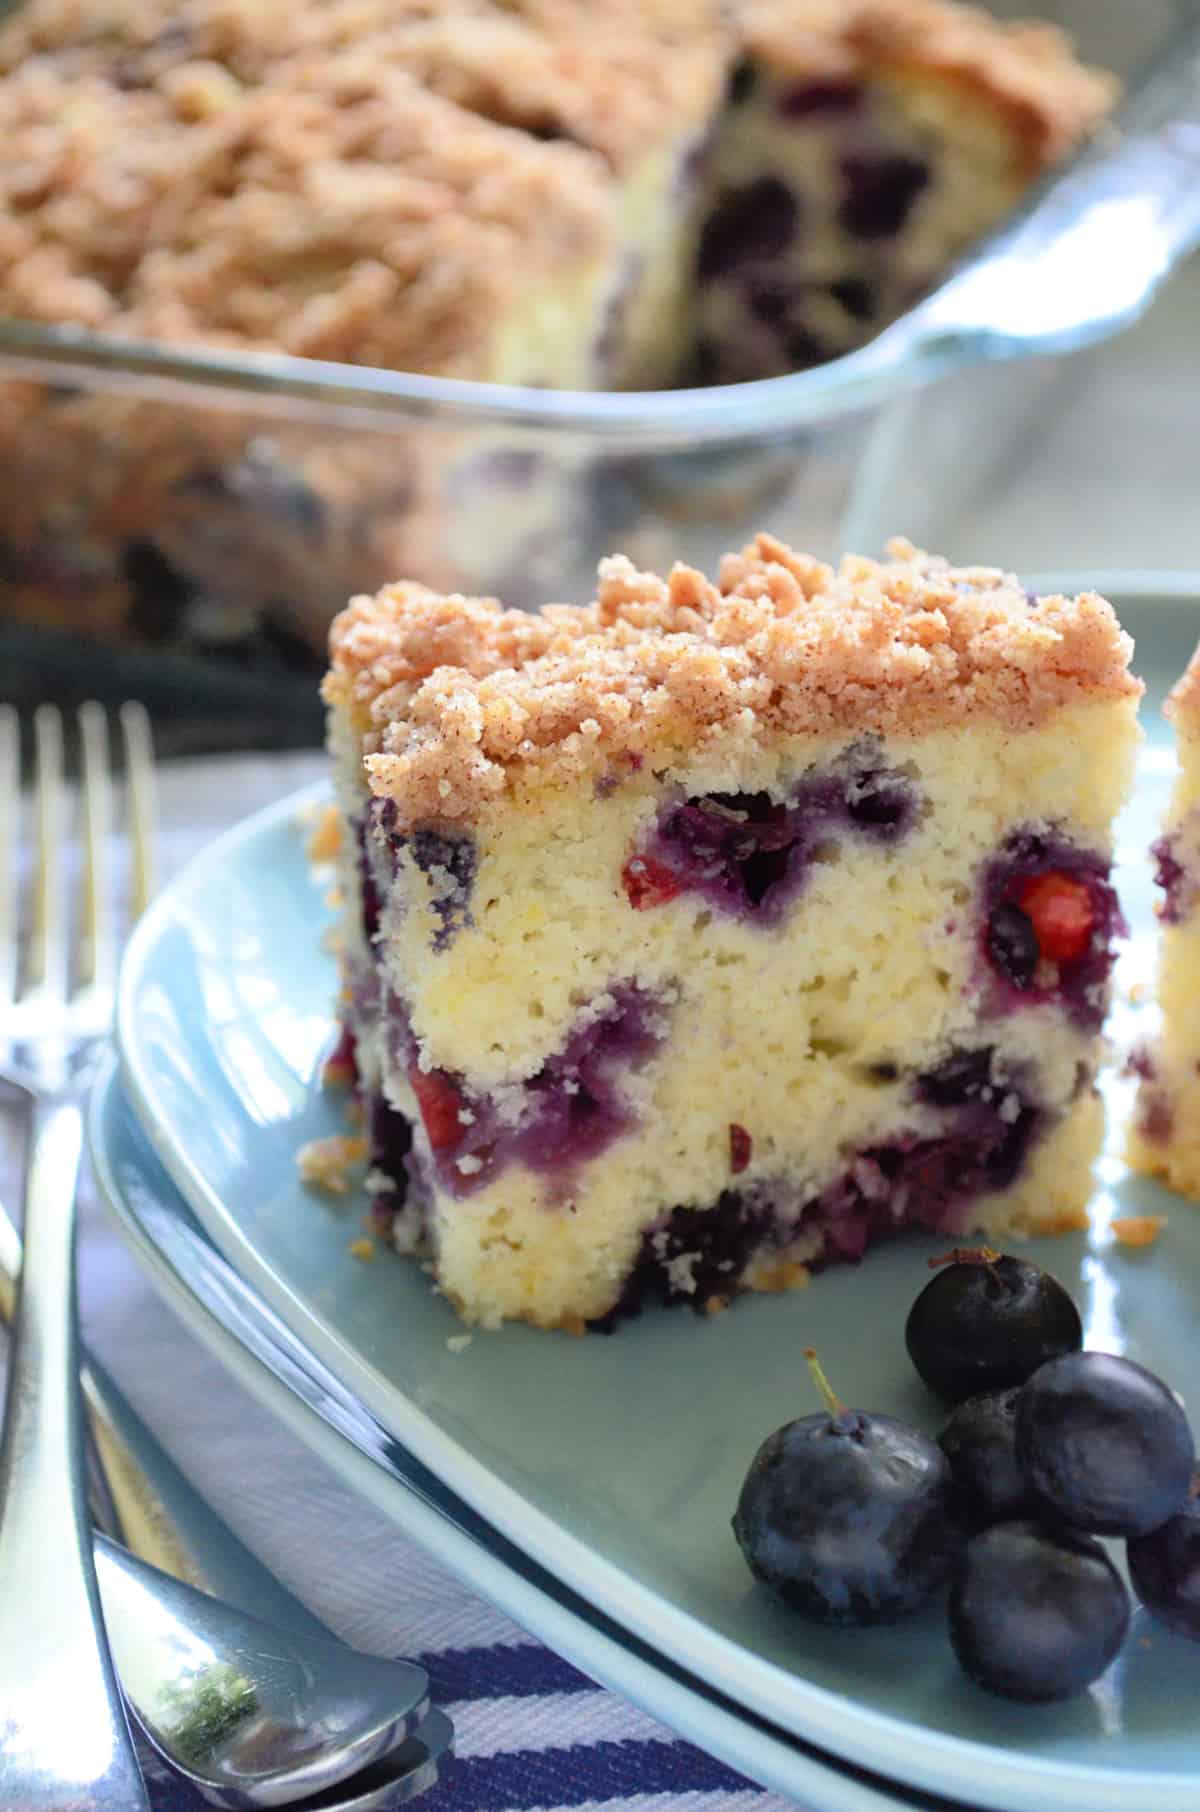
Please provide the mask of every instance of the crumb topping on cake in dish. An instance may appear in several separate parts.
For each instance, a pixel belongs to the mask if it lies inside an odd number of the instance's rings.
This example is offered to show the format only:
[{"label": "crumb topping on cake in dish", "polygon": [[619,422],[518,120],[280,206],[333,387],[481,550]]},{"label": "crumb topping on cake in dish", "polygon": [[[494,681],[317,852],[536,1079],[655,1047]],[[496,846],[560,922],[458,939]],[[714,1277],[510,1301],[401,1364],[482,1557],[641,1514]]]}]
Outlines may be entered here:
[{"label": "crumb topping on cake in dish", "polygon": [[90,4],[82,15],[77,0],[36,0],[19,8],[0,34],[0,72],[13,70],[30,57],[57,57],[76,74],[117,75],[128,88],[164,85],[180,68],[227,72],[236,84],[259,84],[287,64],[359,50],[377,67],[398,70],[473,113],[542,136],[569,139],[599,151],[618,167],[658,142],[675,125],[714,106],[719,100],[732,36],[729,18],[719,0],[564,0],[322,0],[300,8],[286,0],[128,0],[117,9]]},{"label": "crumb topping on cake in dish", "polygon": [[886,563],[849,555],[837,571],[762,534],[747,549],[724,560],[717,583],[681,564],[665,579],[638,571],[620,555],[602,563],[597,600],[586,606],[552,606],[535,615],[505,610],[493,600],[440,596],[406,583],[354,600],[333,624],[326,701],[350,707],[365,741],[367,777],[375,794],[394,799],[400,824],[470,818],[519,778],[555,782],[623,758],[632,768],[719,743],[752,745],[760,732],[824,734],[851,727],[865,734],[915,735],[980,716],[1014,728],[1030,727],[1082,695],[1137,696],[1141,685],[1127,671],[1132,646],[1107,602],[1094,593],[1033,599],[1012,576],[988,567],[956,568],[897,540]]},{"label": "crumb topping on cake in dish", "polygon": [[484,376],[491,339],[532,267],[567,281],[606,253],[612,229],[608,180],[599,159],[574,145],[546,143],[465,111],[357,51],[305,64],[267,88],[244,90],[216,64],[182,66],[156,90],[118,91],[99,79],[66,79],[53,65],[34,62],[0,82],[0,126],[8,152],[0,178],[0,286],[10,313],[176,342],[275,348],[292,354],[451,375]]},{"label": "crumb topping on cake in dish", "polygon": [[1054,26],[1030,19],[1004,23],[978,6],[946,6],[942,0],[748,0],[743,28],[746,42],[800,77],[847,78],[888,65],[898,73],[917,69],[975,89],[1010,110],[1020,127],[1019,148],[1033,168],[1054,158],[1100,118],[1114,101],[1118,85],[1111,75],[1076,63],[1068,37]]}]

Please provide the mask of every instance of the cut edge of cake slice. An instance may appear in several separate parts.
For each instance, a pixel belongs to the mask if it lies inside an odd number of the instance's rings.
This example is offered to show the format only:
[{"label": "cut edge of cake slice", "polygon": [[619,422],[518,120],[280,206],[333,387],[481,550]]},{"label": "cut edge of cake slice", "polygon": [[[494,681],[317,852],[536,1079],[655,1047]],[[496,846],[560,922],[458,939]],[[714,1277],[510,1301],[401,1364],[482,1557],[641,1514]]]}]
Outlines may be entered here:
[{"label": "cut edge of cake slice", "polygon": [[1118,87],[1112,76],[1079,63],[1066,36],[1051,25],[999,21],[985,10],[942,0],[751,0],[744,20],[744,53],[707,166],[708,193],[697,268],[697,369],[701,380],[726,382],[812,366],[860,345],[915,302],[962,254],[1013,210],[1030,183],[1096,126],[1111,106]]},{"label": "cut edge of cake slice", "polygon": [[1195,1007],[1200,995],[1200,647],[1167,700],[1165,711],[1175,730],[1178,768],[1160,835],[1151,850],[1160,897],[1156,992],[1161,1024],[1155,1037],[1133,1054],[1132,1065],[1140,1081],[1127,1146],[1128,1162],[1138,1171],[1160,1179],[1175,1191],[1200,1201],[1200,1028]]},{"label": "cut edge of cake slice", "polygon": [[1103,1121],[1094,1085],[1119,908],[1109,880],[1112,820],[1128,789],[1138,733],[1129,641],[1099,596],[1035,598],[994,568],[955,568],[896,542],[886,563],[848,557],[837,572],[763,535],[711,580],[681,565],[663,579],[607,560],[595,602],[527,614],[402,583],[353,602],[335,624],[326,694],[342,831],[342,1069],[353,1066],[371,1146],[370,1185],[380,1223],[399,1247],[426,1255],[438,1285],[469,1323],[605,1328],[652,1299],[714,1309],[745,1289],[787,1289],[907,1225],[1001,1237],[1082,1225]]}]

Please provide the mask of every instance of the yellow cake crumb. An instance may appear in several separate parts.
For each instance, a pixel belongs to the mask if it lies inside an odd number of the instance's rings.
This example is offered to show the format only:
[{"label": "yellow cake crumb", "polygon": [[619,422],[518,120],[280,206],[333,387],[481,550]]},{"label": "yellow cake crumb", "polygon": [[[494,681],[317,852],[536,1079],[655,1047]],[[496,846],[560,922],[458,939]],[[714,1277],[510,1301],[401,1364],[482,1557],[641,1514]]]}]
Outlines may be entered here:
[{"label": "yellow cake crumb", "polygon": [[[340,1056],[336,1050],[325,1060],[322,1070],[322,1081],[326,1087],[350,1088],[354,1082],[355,1074],[353,1062]],[[361,1109],[358,1103],[352,1101],[347,1104],[347,1119],[353,1119],[356,1109],[361,1120]]]},{"label": "yellow cake crumb", "polygon": [[1122,1217],[1111,1222],[1112,1231],[1117,1241],[1126,1247],[1139,1248],[1154,1244],[1168,1223],[1166,1215],[1147,1215]]},{"label": "yellow cake crumb", "polygon": [[331,1135],[305,1144],[298,1153],[298,1167],[302,1182],[335,1195],[345,1195],[350,1189],[354,1169],[366,1159],[367,1143],[364,1138],[341,1135]]},{"label": "yellow cake crumb", "polygon": [[340,819],[335,805],[328,801],[320,809],[307,845],[308,859],[315,864],[327,863],[335,860],[341,848],[341,828]]},{"label": "yellow cake crumb", "polygon": [[352,1256],[364,1262],[369,1262],[374,1260],[377,1248],[374,1240],[366,1238],[359,1238],[349,1243],[348,1249]]}]

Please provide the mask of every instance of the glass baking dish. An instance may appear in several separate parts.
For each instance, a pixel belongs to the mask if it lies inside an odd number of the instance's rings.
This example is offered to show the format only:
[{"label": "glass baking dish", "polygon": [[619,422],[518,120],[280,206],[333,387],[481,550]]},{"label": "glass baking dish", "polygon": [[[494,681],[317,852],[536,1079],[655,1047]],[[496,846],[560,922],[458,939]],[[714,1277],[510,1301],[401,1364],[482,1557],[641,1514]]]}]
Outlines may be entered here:
[{"label": "glass baking dish", "polygon": [[[7,470],[0,498],[0,694],[19,700],[115,687],[162,697],[181,746],[309,740],[320,731],[311,683],[329,619],[349,595],[402,576],[524,604],[591,596],[597,559],[617,549],[658,570],[681,558],[711,570],[722,553],[764,528],[826,558],[842,550],[848,525],[863,520],[862,483],[879,484],[879,458],[868,459],[908,383],[903,369],[849,388],[840,362],[787,377],[708,390],[629,394],[523,391],[279,357],[238,358],[119,343],[81,332],[0,321],[0,433]],[[1087,60],[1113,68],[1130,87],[1198,14],[1197,0],[1048,0],[1035,10],[1065,26]],[[1039,359],[1033,400],[1050,408],[1068,359]],[[1010,408],[997,431],[1018,435],[1027,424]],[[999,3],[992,10],[1015,17],[1027,8]]]}]

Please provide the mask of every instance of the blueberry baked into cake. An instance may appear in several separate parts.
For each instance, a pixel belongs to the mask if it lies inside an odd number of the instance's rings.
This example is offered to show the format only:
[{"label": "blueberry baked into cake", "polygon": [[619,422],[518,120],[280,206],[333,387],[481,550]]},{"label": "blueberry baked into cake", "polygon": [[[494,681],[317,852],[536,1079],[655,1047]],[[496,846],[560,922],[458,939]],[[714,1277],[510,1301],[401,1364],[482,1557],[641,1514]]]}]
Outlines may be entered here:
[{"label": "blueberry baked into cake", "polygon": [[1153,849],[1160,900],[1158,908],[1160,928],[1157,993],[1162,1023],[1156,1040],[1133,1059],[1140,1078],[1136,1111],[1126,1150],[1131,1165],[1186,1195],[1200,1200],[1200,957],[1200,653],[1199,649],[1165,705],[1176,734],[1178,772],[1162,832]]},{"label": "blueberry baked into cake", "polygon": [[836,571],[763,535],[710,579],[679,565],[663,580],[618,557],[604,562],[594,603],[525,613],[404,583],[355,599],[334,623],[326,691],[341,833],[343,1001],[336,1067],[354,1074],[365,1120],[375,1214],[400,1250],[420,1253],[468,1323],[606,1328],[650,1299],[714,1310],[743,1290],[783,1290],[910,1224],[957,1236],[1057,1230],[1082,1224],[1103,1117],[1093,1082],[1119,910],[1109,879],[1112,820],[1130,785],[1140,687],[1126,669],[1131,646],[1101,597],[1033,597],[996,569],[953,567],[896,542],[886,564],[848,557]]},{"label": "blueberry baked into cake", "polygon": [[[348,0],[23,0],[0,28],[0,314],[169,346],[290,355],[441,376],[546,387],[647,388],[771,375],[824,360],[862,342],[900,311],[1106,113],[1114,82],[1079,63],[1058,31],[935,0]],[[33,383],[7,384],[0,413],[0,455],[28,475],[0,495],[0,561],[9,613],[149,643],[316,661],[336,602],[401,570],[439,588],[519,589],[567,507],[587,507],[576,471],[507,444],[458,446],[449,431],[340,435],[332,425]]]}]

